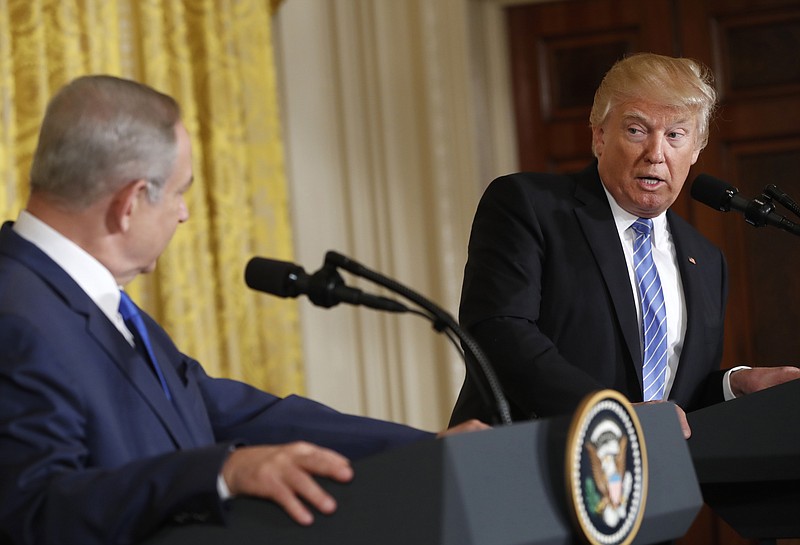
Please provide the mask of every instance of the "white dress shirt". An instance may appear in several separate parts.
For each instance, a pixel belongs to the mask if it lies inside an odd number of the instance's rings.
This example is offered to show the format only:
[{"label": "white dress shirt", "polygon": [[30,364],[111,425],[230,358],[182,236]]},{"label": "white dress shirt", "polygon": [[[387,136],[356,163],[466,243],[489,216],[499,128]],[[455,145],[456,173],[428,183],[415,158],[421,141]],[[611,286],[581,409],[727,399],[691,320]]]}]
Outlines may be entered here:
[{"label": "white dress shirt", "polygon": [[128,329],[119,313],[120,289],[110,271],[96,259],[76,244],[54,229],[23,209],[13,227],[16,233],[36,246],[61,267],[83,290],[125,337],[133,347],[135,338]]},{"label": "white dress shirt", "polygon": [[[687,313],[685,297],[677,261],[677,255],[665,213],[652,218],[653,228],[651,236],[652,254],[661,283],[664,296],[667,319],[667,350],[668,358],[666,374],[666,386],[663,399],[668,399],[676,375],[687,327]],[[628,212],[622,208],[604,186],[603,187],[610,205],[624,253],[629,273],[631,288],[636,304],[637,318],[640,325],[640,350],[642,341],[641,330],[642,311],[641,300],[636,280],[633,257],[633,242],[636,235],[630,227],[638,217]],[[723,395],[726,401],[735,397],[730,386],[730,373],[746,367],[736,367],[725,373],[723,381]]]}]

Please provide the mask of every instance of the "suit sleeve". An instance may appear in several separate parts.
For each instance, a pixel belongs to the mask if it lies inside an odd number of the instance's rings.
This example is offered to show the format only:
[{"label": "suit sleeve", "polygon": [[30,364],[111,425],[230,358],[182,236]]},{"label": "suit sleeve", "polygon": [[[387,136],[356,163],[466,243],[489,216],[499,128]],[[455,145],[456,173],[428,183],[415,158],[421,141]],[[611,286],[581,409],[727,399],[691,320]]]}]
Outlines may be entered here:
[{"label": "suit sleeve", "polygon": [[216,476],[228,452],[228,445],[210,445],[206,448],[174,452],[136,460],[124,461],[113,467],[96,467],[86,437],[90,432],[92,407],[84,407],[79,391],[82,378],[72,375],[70,369],[58,365],[60,358],[37,327],[0,316],[0,346],[4,347],[0,359],[0,475],[0,527],[17,543],[131,543],[150,532],[167,519],[189,513],[195,518],[222,520],[222,506],[216,491]]},{"label": "suit sleeve", "polygon": [[192,360],[188,371],[199,384],[217,442],[242,442],[248,444],[280,444],[298,441],[306,441],[338,452],[352,460],[358,459],[417,441],[434,438],[435,434],[392,422],[342,413],[312,400],[296,395],[278,398],[239,381],[208,377],[200,365]]},{"label": "suit sleeve", "polygon": [[334,450],[353,460],[416,441],[434,438],[435,434],[392,422],[342,413],[315,401],[296,395],[281,398],[239,381],[208,376],[198,362],[178,351],[165,331],[148,316],[149,328],[169,355],[168,360],[178,362],[176,370],[182,382],[196,385],[202,397],[202,410],[207,414],[216,442],[236,442],[248,444],[279,444],[297,441],[305,441]]},{"label": "suit sleeve", "polygon": [[[468,261],[465,270],[460,311],[460,323],[472,334],[491,361],[510,403],[515,418],[530,418],[534,416],[548,416],[570,412],[586,394],[602,386],[591,376],[565,359],[548,333],[540,329],[542,290],[547,262],[558,258],[550,236],[541,222],[537,208],[548,208],[547,202],[534,202],[533,194],[522,187],[523,181],[513,176],[498,179],[489,186],[478,207],[471,232]],[[474,416],[484,416],[475,402],[474,383],[480,379],[469,373],[453,416],[452,423]]]},{"label": "suit sleeve", "polygon": [[300,397],[283,400],[235,381],[209,378],[197,363],[183,355],[180,360],[186,367],[183,379],[196,382],[206,404],[198,407],[213,424],[215,439],[194,448],[169,450],[149,456],[130,456],[98,464],[95,442],[104,440],[93,431],[94,421],[113,418],[101,407],[87,403],[86,378],[68,367],[44,332],[16,317],[0,316],[0,409],[0,535],[7,534],[15,544],[135,543],[167,522],[224,522],[225,510],[216,489],[217,476],[232,446],[243,443],[282,443],[302,439],[333,448],[354,458],[434,435],[391,423],[344,415]]}]

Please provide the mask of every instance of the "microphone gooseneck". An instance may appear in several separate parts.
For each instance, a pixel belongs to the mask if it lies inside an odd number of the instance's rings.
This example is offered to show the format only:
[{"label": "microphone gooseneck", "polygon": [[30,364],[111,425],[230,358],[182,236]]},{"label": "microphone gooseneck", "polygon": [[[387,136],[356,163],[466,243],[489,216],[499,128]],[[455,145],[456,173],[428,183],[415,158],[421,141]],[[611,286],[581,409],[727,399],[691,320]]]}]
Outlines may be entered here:
[{"label": "microphone gooseneck", "polygon": [[[455,319],[442,309],[419,294],[397,282],[369,269],[358,263],[336,252],[328,251],[322,269],[309,276],[302,267],[293,263],[253,256],[246,266],[244,275],[247,286],[255,290],[285,298],[306,295],[314,305],[330,308],[341,302],[394,312],[410,312],[424,317],[432,321],[434,329],[447,335],[461,355],[466,365],[485,378],[489,391],[481,381],[476,382],[478,389],[487,406],[496,408],[498,423],[512,424],[509,405],[492,367],[475,340],[460,328]],[[337,267],[380,285],[408,299],[424,310],[410,308],[395,300],[365,293],[360,290],[346,286],[338,272]],[[452,335],[456,336],[473,358],[466,358]]]},{"label": "microphone gooseneck", "polygon": [[788,209],[793,212],[796,216],[800,217],[800,206],[787,194],[781,190],[774,184],[770,184],[765,187],[764,194],[775,200]]},{"label": "microphone gooseneck", "polygon": [[[499,381],[488,359],[480,348],[478,344],[467,332],[462,329],[451,315],[418,293],[403,285],[377,272],[371,270],[357,262],[343,255],[333,251],[327,251],[324,263],[341,268],[355,275],[369,280],[405,297],[430,313],[429,317],[438,331],[449,330],[454,333],[473,357],[478,366],[477,370],[486,379],[490,392],[478,381],[478,388],[484,400],[488,406],[494,406],[501,424],[512,424],[509,405],[500,385]],[[465,364],[471,366],[471,359],[464,358]]]}]

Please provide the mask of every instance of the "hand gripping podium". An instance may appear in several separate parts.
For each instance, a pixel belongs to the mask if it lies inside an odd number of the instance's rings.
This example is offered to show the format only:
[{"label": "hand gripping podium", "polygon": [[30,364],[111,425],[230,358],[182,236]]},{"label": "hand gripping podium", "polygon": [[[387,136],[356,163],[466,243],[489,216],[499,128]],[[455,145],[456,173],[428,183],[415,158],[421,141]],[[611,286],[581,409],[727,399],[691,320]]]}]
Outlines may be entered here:
[{"label": "hand gripping podium", "polygon": [[[297,526],[277,505],[267,501],[241,498],[232,501],[229,523],[224,527],[206,524],[166,527],[146,543],[153,545],[248,543],[324,545],[512,545],[539,544],[568,545],[580,542],[569,511],[565,479],[565,449],[570,421],[569,417],[539,420],[413,444],[354,462],[355,479],[346,485],[325,481],[322,485],[336,497],[339,510],[332,516],[317,515],[311,527]],[[687,447],[671,404],[641,406],[635,409],[644,435],[649,461],[649,486],[642,521],[633,543],[642,545],[666,541],[684,535],[703,503]]]},{"label": "hand gripping podium", "polygon": [[800,387],[800,379],[690,413],[688,419],[693,432],[689,445],[698,478],[706,503],[741,535],[748,538],[785,538],[800,537]]}]

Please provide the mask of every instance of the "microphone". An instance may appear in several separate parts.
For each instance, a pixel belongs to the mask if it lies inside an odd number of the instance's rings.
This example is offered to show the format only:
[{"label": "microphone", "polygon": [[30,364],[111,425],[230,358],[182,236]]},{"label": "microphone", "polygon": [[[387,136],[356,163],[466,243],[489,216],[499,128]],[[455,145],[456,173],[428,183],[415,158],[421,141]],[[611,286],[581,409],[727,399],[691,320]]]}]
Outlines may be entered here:
[{"label": "microphone", "polygon": [[326,265],[310,277],[301,266],[288,262],[259,257],[253,257],[248,263],[245,269],[245,283],[252,289],[284,298],[293,298],[306,294],[313,304],[327,308],[343,303],[358,305],[391,312],[407,312],[408,308],[403,304],[391,299],[366,293],[359,289],[346,286],[334,266]]},{"label": "microphone", "polygon": [[733,209],[744,214],[746,222],[756,227],[770,225],[800,236],[800,227],[783,216],[774,212],[776,206],[768,196],[762,194],[751,201],[740,195],[738,189],[724,181],[706,174],[699,174],[692,183],[691,194],[692,198],[714,209],[727,212]]}]

